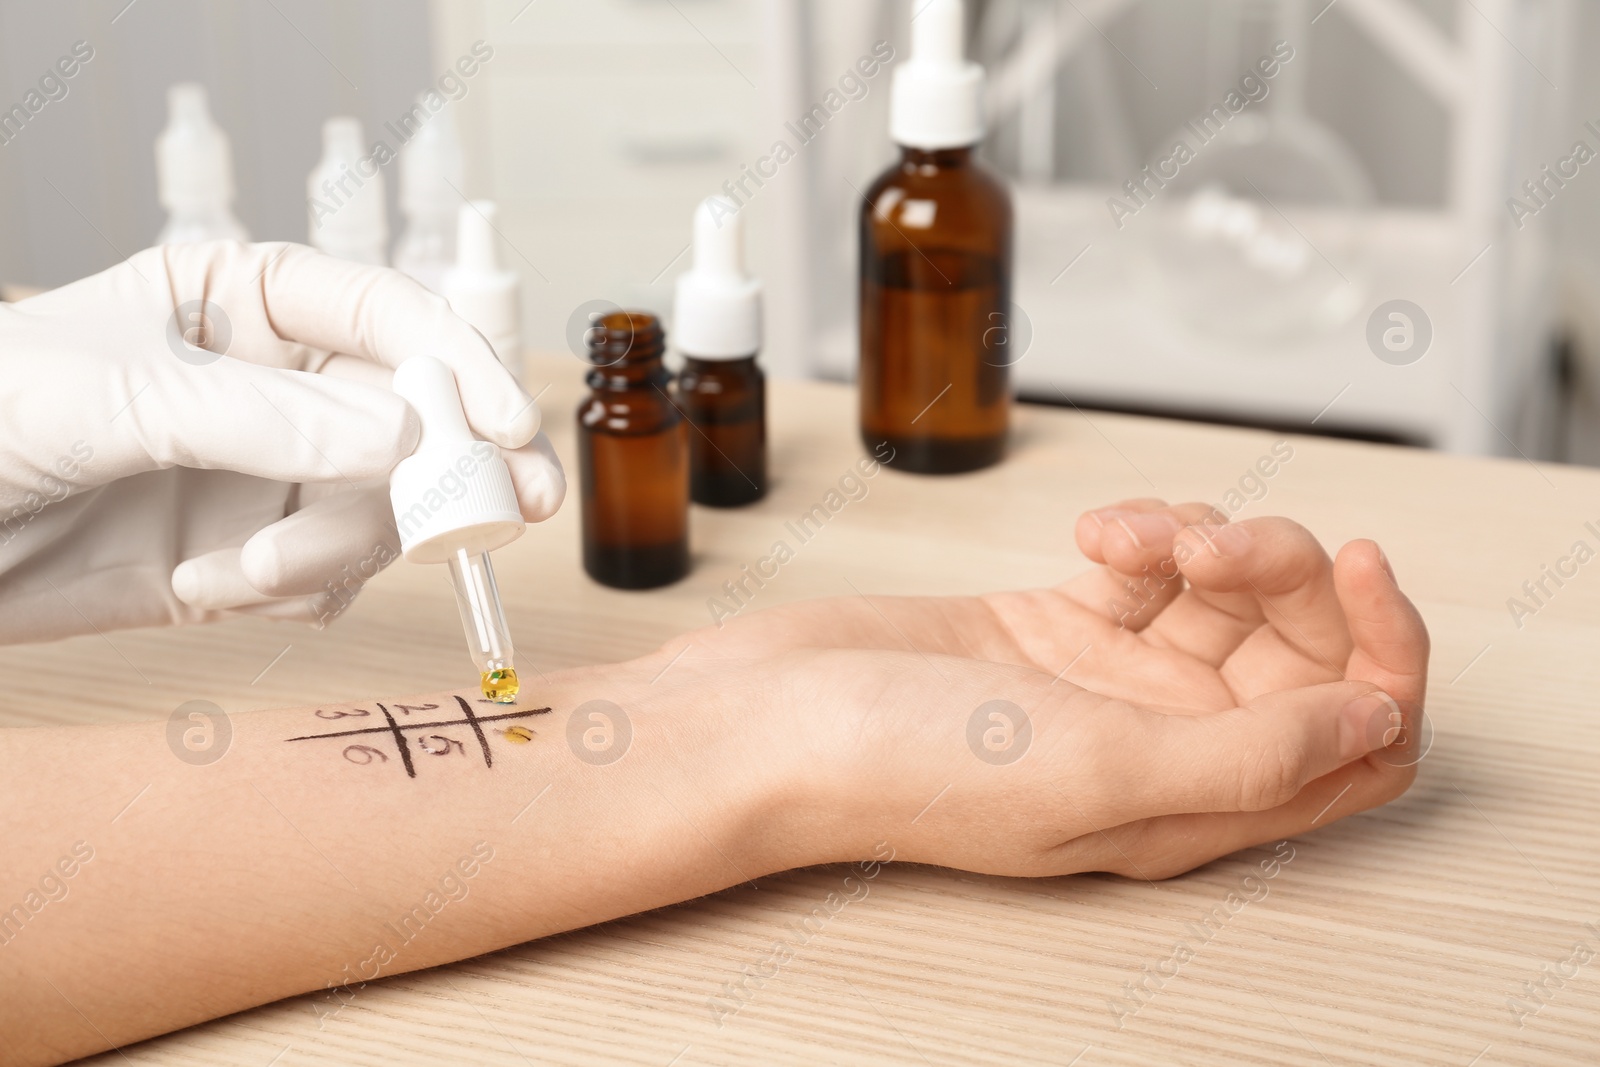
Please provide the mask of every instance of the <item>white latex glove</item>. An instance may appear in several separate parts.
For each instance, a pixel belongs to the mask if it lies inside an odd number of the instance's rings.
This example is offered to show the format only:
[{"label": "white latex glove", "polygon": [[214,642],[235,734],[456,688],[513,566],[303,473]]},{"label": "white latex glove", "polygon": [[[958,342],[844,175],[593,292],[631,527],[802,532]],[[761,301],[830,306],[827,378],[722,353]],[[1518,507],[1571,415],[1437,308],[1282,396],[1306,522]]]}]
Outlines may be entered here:
[{"label": "white latex glove", "polygon": [[[299,245],[218,242],[152,248],[98,275],[0,309],[0,642],[41,641],[79,632],[205,621],[236,611],[322,624],[345,607],[365,580],[398,556],[398,540],[387,494],[387,473],[416,446],[420,428],[414,411],[386,387],[393,368],[412,355],[432,354],[453,367],[473,431],[502,449],[528,522],[542,521],[557,510],[566,491],[563,471],[540,427],[539,409],[495,357],[489,344],[438,297],[396,271],[344,262]],[[205,318],[190,317],[206,301]]]}]

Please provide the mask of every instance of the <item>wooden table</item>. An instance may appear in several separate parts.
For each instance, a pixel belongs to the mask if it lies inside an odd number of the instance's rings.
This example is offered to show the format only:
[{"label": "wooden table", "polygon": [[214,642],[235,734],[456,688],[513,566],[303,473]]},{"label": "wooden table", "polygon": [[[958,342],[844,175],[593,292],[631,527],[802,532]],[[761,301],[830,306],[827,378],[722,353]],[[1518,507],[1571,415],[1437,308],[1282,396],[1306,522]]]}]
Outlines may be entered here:
[{"label": "wooden table", "polygon": [[[1331,543],[1366,535],[1381,541],[1435,636],[1429,711],[1437,735],[1413,790],[1386,808],[1303,833],[1267,895],[1235,914],[1142,1009],[1119,1022],[1109,1007],[1272,852],[1245,852],[1161,884],[1096,875],[1029,882],[893,864],[719,1027],[709,1001],[843,882],[844,868],[799,870],[697,901],[431,971],[379,981],[321,1031],[309,1000],[284,1001],[126,1050],[132,1063],[277,1065],[417,1062],[700,1064],[1424,1064],[1454,1067],[1600,1061],[1600,715],[1600,561],[1588,563],[1518,629],[1506,602],[1581,539],[1600,547],[1600,473],[1294,437],[1294,455],[1243,513],[1290,513]],[[759,593],[759,604],[844,592],[953,594],[1049,582],[1084,566],[1069,533],[1079,510],[1133,494],[1219,501],[1273,444],[1272,434],[1105,414],[1020,407],[1015,457],[996,470],[943,480],[881,472]],[[323,634],[248,619],[194,630],[121,633],[0,651],[7,683],[0,723],[101,722],[166,716],[187,699],[206,698],[231,711],[456,685],[466,664],[451,596],[439,572],[399,565],[371,583],[347,618]],[[707,601],[847,473],[858,456],[852,391],[828,384],[785,384],[772,390],[773,493],[760,505],[733,512],[694,511],[694,573],[671,590],[631,595],[599,588],[581,574],[575,506],[496,557],[520,649],[543,669],[631,656],[708,619]],[[559,449],[569,457],[581,367],[569,358],[534,362],[529,375]],[[1518,1021],[1506,1001],[1544,979],[1549,1004]],[[1565,970],[1579,940],[1598,954],[1572,978],[1545,980],[1545,966]]]}]

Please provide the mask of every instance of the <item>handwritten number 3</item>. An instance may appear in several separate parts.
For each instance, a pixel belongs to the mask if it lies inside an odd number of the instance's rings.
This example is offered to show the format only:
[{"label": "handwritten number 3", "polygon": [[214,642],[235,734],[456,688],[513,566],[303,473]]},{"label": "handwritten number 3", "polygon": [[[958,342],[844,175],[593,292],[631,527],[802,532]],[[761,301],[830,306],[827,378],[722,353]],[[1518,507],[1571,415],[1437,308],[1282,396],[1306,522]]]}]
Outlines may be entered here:
[{"label": "handwritten number 3", "polygon": [[370,715],[369,711],[361,709],[342,710],[338,709],[318,709],[313,713],[320,718],[330,720],[340,719],[346,717],[364,717]]}]

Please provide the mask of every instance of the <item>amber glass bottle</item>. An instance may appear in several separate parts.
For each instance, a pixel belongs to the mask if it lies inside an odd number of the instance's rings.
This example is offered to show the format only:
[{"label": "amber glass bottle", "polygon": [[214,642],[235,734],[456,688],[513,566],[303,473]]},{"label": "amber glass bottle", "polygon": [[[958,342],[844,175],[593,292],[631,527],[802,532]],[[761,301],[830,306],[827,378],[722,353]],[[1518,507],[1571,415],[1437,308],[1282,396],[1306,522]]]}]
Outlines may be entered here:
[{"label": "amber glass bottle", "polygon": [[709,360],[686,356],[677,386],[683,413],[690,423],[691,497],[695,503],[719,507],[735,507],[759,500],[766,492],[765,378],[754,356],[732,360]]},{"label": "amber glass bottle", "polygon": [[690,429],[692,499],[699,504],[722,507],[740,506],[760,499],[766,492],[765,379],[755,359],[762,340],[762,285],[744,269],[743,216],[727,198],[712,196],[696,207],[693,225],[694,262],[676,282],[674,325],[677,348],[686,361],[678,379],[678,397]]},{"label": "amber glass bottle", "polygon": [[998,463],[1005,451],[1010,409],[1008,327],[1012,225],[1010,197],[1002,182],[975,162],[973,147],[934,149],[903,147],[900,161],[873,184],[866,196],[860,216],[860,406],[862,439],[870,450],[886,441],[894,450],[890,466],[922,473],[953,473]]},{"label": "amber glass bottle", "polygon": [[588,355],[594,366],[586,378],[592,394],[577,409],[584,565],[589,575],[602,584],[622,589],[645,589],[680,580],[688,572],[688,429],[668,394],[670,376],[663,364],[664,334],[655,317],[644,312],[616,312],[603,317],[588,334]]},{"label": "amber glass bottle", "polygon": [[892,447],[890,466],[923,473],[949,473],[985,467],[1003,458],[1009,419],[1009,328],[1012,213],[1009,194],[1000,180],[978,165],[973,155],[984,134],[984,73],[964,57],[966,14],[964,0],[906,0],[911,26],[911,56],[895,68],[890,101],[890,134],[902,157],[873,183],[863,200],[859,223],[861,432],[868,450],[878,454]]}]

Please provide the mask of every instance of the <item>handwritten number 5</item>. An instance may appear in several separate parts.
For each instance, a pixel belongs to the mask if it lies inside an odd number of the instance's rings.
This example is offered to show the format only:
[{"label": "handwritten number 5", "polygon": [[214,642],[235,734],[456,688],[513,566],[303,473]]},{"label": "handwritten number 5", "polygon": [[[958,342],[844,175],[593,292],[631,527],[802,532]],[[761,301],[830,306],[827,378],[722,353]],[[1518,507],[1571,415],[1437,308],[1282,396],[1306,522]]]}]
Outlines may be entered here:
[{"label": "handwritten number 5", "polygon": [[416,743],[419,748],[431,755],[440,756],[448,755],[453,751],[464,755],[464,747],[462,742],[439,735],[429,735],[418,739]]}]

